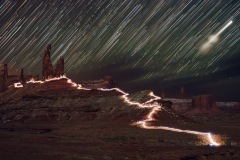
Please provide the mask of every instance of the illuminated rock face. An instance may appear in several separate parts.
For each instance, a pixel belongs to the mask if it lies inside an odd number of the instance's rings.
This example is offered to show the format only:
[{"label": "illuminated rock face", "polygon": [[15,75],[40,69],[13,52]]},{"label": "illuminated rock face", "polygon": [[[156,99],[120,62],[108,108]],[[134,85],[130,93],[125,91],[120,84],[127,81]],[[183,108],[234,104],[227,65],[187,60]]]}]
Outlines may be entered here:
[{"label": "illuminated rock face", "polygon": [[192,98],[192,107],[195,108],[211,108],[215,106],[216,106],[216,104],[213,96],[209,95],[198,95],[200,96],[196,96]]},{"label": "illuminated rock face", "polygon": [[51,45],[50,43],[44,53],[43,59],[42,70],[42,79],[44,80],[50,78],[56,77],[60,77],[60,76],[64,75],[64,58],[62,57],[61,56],[59,60],[58,58],[56,69],[54,69],[52,64],[50,56],[51,49]]}]

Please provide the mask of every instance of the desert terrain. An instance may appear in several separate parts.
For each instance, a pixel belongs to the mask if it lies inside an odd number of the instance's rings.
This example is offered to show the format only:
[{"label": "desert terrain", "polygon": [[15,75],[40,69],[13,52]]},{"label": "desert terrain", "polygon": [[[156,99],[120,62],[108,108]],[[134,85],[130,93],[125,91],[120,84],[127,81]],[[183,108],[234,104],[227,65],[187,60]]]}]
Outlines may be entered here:
[{"label": "desert terrain", "polygon": [[[221,145],[219,146],[211,145],[205,136],[159,129],[151,129],[143,128],[138,122],[147,118],[153,108],[142,108],[135,104],[131,105],[123,100],[122,94],[114,90],[110,91],[103,91],[95,89],[89,90],[77,89],[75,83],[68,83],[68,79],[64,79],[50,81],[43,84],[33,83],[27,84],[20,88],[15,88],[12,86],[6,91],[0,94],[0,155],[1,159],[70,159],[93,160],[101,159],[105,160],[126,159],[153,159],[172,160],[176,159],[185,160],[209,159],[216,160],[228,160],[240,159],[240,140],[239,136],[240,130],[239,124],[240,120],[240,114],[239,103],[216,103],[215,107],[209,109],[205,108],[191,108],[191,100],[165,99],[161,102],[170,101],[171,105],[164,103],[159,104],[163,108],[152,115],[152,121],[145,121],[147,126],[161,126],[185,130],[196,131],[206,133],[211,132],[214,140]],[[148,94],[152,91],[141,91],[128,94],[128,99],[132,102],[136,102],[143,104],[153,98]]]}]

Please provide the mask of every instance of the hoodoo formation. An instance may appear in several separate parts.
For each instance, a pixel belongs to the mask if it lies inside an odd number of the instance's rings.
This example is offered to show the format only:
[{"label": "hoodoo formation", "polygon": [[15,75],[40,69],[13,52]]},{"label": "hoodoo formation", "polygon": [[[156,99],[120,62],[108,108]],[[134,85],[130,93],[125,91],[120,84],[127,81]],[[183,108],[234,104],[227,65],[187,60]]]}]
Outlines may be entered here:
[{"label": "hoodoo formation", "polygon": [[[60,77],[64,75],[65,74],[64,69],[64,58],[61,56],[57,61],[56,68],[54,69],[51,59],[51,51],[52,47],[50,43],[44,52],[43,56],[42,67],[42,80],[46,80],[48,79]],[[7,90],[9,86],[13,85],[15,83],[19,83],[24,85],[27,82],[31,80],[35,80],[36,81],[40,80],[39,75],[24,75],[24,69],[21,69],[21,71],[20,75],[8,75],[8,66],[6,63],[1,71],[3,72],[0,75],[0,92],[3,92]],[[81,82],[83,87],[86,87],[91,89],[102,88],[113,88],[117,86],[116,82],[114,82],[111,76],[107,76],[103,78],[104,79]]]},{"label": "hoodoo formation", "polygon": [[42,78],[43,80],[55,77],[59,77],[64,75],[64,59],[65,58],[61,57],[58,59],[56,69],[54,69],[51,61],[51,45],[50,43],[47,47],[47,48],[44,53],[43,59],[42,70]]},{"label": "hoodoo formation", "polygon": [[[47,47],[47,48],[44,53],[43,59],[42,70],[42,78],[43,80],[51,78],[60,77],[64,75],[64,59],[62,56],[57,60],[56,69],[54,69],[51,60],[51,45],[50,43]],[[117,86],[116,82],[114,82],[112,77],[111,76],[107,76],[102,79],[82,82],[81,83],[83,87],[91,89],[104,88],[113,88]]]},{"label": "hoodoo formation", "polygon": [[56,69],[56,76],[59,77],[63,75],[64,75],[64,59],[62,56],[58,59]]},{"label": "hoodoo formation", "polygon": [[39,75],[24,75],[24,71],[22,68],[21,71],[20,75],[9,75],[8,69],[8,65],[6,64],[4,64],[4,66],[0,73],[0,92],[3,92],[7,90],[9,86],[10,86],[17,82],[21,82],[23,84],[27,81],[31,80],[29,79],[39,80]]},{"label": "hoodoo formation", "polygon": [[51,48],[51,44],[49,45],[48,46],[44,53],[42,68],[42,79],[44,79],[44,80],[49,78],[50,77],[54,77],[54,71],[50,57]]},{"label": "hoodoo formation", "polygon": [[[18,85],[14,84],[15,88],[9,86],[9,91],[5,92],[0,95],[0,103],[3,107],[0,110],[0,122],[5,123],[24,122],[29,123],[33,122],[44,123],[67,122],[90,121],[95,122],[107,120],[118,120],[131,122],[132,125],[151,130],[160,130],[161,134],[166,133],[164,140],[158,142],[169,145],[172,142],[177,145],[202,145],[219,146],[225,143],[222,139],[221,135],[217,135],[207,132],[209,128],[198,130],[195,125],[198,121],[192,121],[192,117],[197,117],[199,113],[203,115],[206,112],[195,112],[200,108],[204,111],[204,108],[214,108],[215,104],[214,97],[207,95],[193,97],[191,109],[187,110],[186,114],[179,114],[171,108],[173,104],[171,101],[166,101],[155,95],[152,91],[147,91],[139,93],[130,94],[116,87],[116,81],[115,83],[110,75],[100,80],[88,81],[77,84],[64,75],[64,60],[61,56],[57,61],[56,67],[54,70],[51,59],[51,45],[48,46],[43,55],[42,72],[42,80],[29,80],[24,74],[23,68],[19,77],[18,75]],[[2,80],[5,85],[9,85],[8,66],[4,65]],[[180,138],[173,140],[171,134],[179,134]],[[170,138],[168,143],[165,139]],[[16,88],[21,88],[18,91]],[[189,126],[190,129],[185,129]],[[211,112],[216,110],[210,110]],[[189,115],[189,117],[184,117]]]}]

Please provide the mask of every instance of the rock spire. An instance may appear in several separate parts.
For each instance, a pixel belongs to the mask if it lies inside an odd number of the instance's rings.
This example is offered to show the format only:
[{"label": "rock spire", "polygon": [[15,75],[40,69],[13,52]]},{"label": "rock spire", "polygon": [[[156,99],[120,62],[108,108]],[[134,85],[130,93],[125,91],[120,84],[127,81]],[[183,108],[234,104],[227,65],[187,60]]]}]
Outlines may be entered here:
[{"label": "rock spire", "polygon": [[52,64],[50,56],[51,50],[51,45],[50,43],[47,47],[47,48],[44,53],[43,59],[42,70],[42,78],[43,80],[53,77],[58,77],[62,75],[64,75],[64,58],[62,57],[61,56],[59,60],[58,58],[56,69],[54,69]]}]

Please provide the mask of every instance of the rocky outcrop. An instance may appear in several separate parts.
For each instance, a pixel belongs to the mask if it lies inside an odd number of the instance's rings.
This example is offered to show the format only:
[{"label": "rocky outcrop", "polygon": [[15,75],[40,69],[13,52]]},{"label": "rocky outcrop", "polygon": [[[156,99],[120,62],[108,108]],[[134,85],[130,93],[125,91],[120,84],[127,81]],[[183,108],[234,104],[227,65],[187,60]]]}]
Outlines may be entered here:
[{"label": "rocky outcrop", "polygon": [[115,88],[117,86],[116,82],[114,82],[112,77],[110,76],[106,76],[106,78],[105,76],[103,80],[104,80],[103,88]]},{"label": "rocky outcrop", "polygon": [[59,77],[64,75],[64,58],[62,56],[58,59],[56,69],[56,76]]},{"label": "rocky outcrop", "polygon": [[25,84],[27,80],[28,81],[32,79],[37,80],[39,80],[39,75],[24,75],[24,69],[21,69],[21,71],[20,75],[8,75],[8,69],[7,64],[5,64],[3,69],[1,70],[2,72],[0,75],[0,92],[3,92],[7,90],[9,86],[13,85],[14,83],[21,82],[23,84]]},{"label": "rocky outcrop", "polygon": [[192,107],[195,108],[211,108],[215,106],[216,106],[216,104],[213,96],[209,95],[198,95],[200,96],[196,96],[192,98]]},{"label": "rocky outcrop", "polygon": [[42,78],[43,80],[53,77],[59,77],[63,75],[64,75],[64,58],[62,57],[61,56],[59,60],[58,58],[56,69],[54,69],[52,64],[50,56],[51,49],[51,45],[50,43],[44,53],[43,59],[42,70]]},{"label": "rocky outcrop", "polygon": [[107,76],[102,79],[93,81],[88,81],[80,82],[80,83],[83,87],[91,89],[104,88],[115,88],[117,85],[117,83],[113,81],[113,78],[111,76]]},{"label": "rocky outcrop", "polygon": [[42,79],[48,79],[48,78],[56,76],[55,75],[55,71],[54,71],[50,57],[51,48],[51,44],[50,43],[44,53],[43,59],[42,72]]}]

